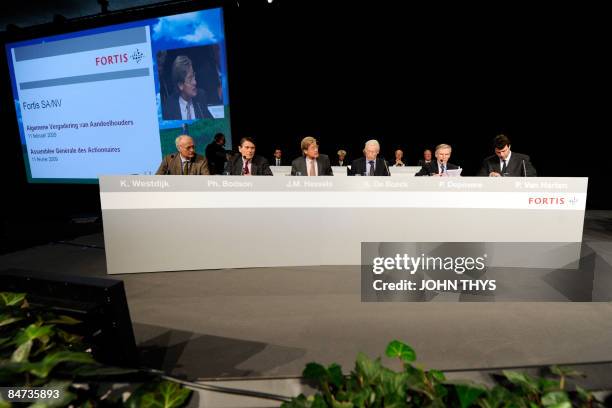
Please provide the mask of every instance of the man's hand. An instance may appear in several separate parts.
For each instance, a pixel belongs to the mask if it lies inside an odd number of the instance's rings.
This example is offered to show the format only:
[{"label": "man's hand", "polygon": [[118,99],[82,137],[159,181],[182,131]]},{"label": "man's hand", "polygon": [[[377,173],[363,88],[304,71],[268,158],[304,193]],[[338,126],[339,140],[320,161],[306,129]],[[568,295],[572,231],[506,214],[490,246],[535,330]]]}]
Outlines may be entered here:
[{"label": "man's hand", "polygon": [[489,177],[501,177],[501,174],[500,174],[496,172],[491,172],[489,175]]}]

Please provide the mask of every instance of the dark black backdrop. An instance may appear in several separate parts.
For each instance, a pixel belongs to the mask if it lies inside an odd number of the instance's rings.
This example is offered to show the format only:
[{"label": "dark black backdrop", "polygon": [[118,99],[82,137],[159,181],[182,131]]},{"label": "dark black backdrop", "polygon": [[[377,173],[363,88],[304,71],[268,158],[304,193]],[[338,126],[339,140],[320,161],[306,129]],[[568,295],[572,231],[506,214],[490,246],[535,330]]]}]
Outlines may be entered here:
[{"label": "dark black backdrop", "polygon": [[[409,163],[414,165],[424,148],[447,142],[454,147],[451,161],[462,166],[467,175],[475,173],[484,156],[491,154],[490,139],[502,131],[513,139],[513,150],[529,154],[540,176],[589,176],[589,208],[611,208],[606,198],[608,165],[610,67],[608,38],[612,38],[602,10],[576,9],[576,5],[540,4],[485,5],[406,5],[399,1],[347,2],[285,0],[225,2],[232,127],[235,142],[243,135],[256,137],[258,153],[270,158],[275,147],[280,147],[289,160],[299,154],[299,140],[308,134],[319,138],[321,151],[333,158],[340,147],[346,149],[351,159],[359,156],[365,140],[375,138],[381,142],[383,155],[389,159],[396,148],[402,148]],[[3,160],[3,237],[10,240],[16,226],[35,229],[40,222],[100,211],[97,185],[27,185],[10,95],[4,54],[0,62]],[[65,23],[69,29],[82,29],[88,26],[212,5],[216,2],[183,3],[122,12],[103,18],[81,19]],[[26,31],[26,35],[47,34],[66,29],[49,25]]]}]

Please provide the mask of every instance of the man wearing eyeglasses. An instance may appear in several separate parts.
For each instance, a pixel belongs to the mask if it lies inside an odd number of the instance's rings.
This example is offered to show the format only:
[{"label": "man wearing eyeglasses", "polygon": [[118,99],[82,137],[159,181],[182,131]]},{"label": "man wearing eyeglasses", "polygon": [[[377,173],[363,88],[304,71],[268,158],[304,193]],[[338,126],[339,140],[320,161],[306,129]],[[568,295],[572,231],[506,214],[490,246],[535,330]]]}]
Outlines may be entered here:
[{"label": "man wearing eyeglasses", "polygon": [[170,154],[164,157],[155,175],[208,175],[209,171],[206,158],[196,153],[193,139],[187,135],[181,135],[176,138],[175,142],[178,153]]},{"label": "man wearing eyeglasses", "polygon": [[189,120],[209,118],[214,118],[207,107],[206,96],[204,90],[197,87],[197,82],[191,59],[186,56],[179,55],[173,62],[171,74],[174,91],[166,100],[163,111],[163,118],[171,120]]}]

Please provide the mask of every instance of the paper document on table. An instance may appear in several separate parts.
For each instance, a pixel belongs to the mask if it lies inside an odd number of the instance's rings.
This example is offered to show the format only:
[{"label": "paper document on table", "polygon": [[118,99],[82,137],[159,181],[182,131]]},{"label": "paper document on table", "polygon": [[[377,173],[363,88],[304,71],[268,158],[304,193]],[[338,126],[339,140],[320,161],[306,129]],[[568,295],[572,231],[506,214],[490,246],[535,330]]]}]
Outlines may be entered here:
[{"label": "paper document on table", "polygon": [[452,177],[456,177],[461,175],[462,169],[460,168],[456,169],[447,169],[445,173],[447,176]]}]

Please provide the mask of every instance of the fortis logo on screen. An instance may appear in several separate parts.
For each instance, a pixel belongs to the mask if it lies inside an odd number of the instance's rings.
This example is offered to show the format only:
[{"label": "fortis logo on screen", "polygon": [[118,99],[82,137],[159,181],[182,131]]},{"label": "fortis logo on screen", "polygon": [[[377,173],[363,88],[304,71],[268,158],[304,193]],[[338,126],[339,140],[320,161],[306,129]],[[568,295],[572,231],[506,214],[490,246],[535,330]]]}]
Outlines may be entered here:
[{"label": "fortis logo on screen", "polygon": [[558,205],[562,205],[566,204],[565,197],[543,196],[541,197],[529,197],[529,205],[543,206]]},{"label": "fortis logo on screen", "polygon": [[129,60],[136,61],[134,62],[139,63],[144,59],[144,55],[139,49],[135,49],[131,54],[123,53],[106,55],[96,56],[95,59],[95,66],[104,66],[117,65],[129,63]]}]

